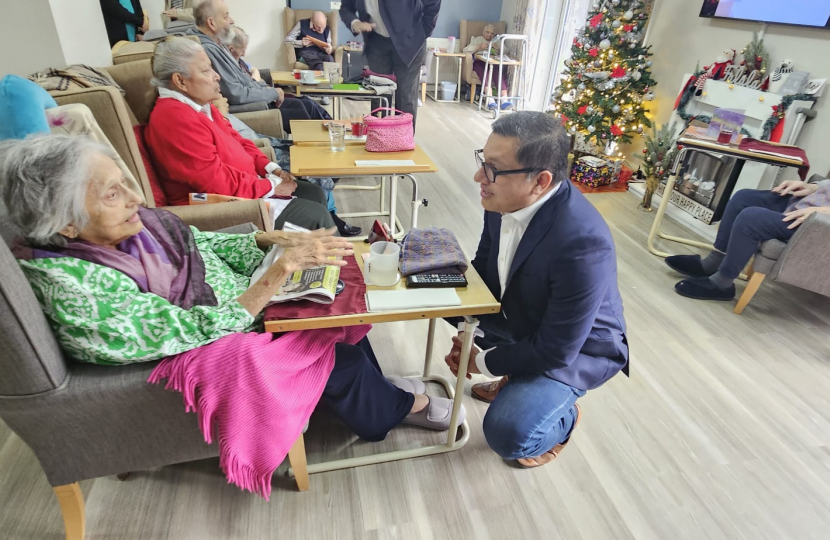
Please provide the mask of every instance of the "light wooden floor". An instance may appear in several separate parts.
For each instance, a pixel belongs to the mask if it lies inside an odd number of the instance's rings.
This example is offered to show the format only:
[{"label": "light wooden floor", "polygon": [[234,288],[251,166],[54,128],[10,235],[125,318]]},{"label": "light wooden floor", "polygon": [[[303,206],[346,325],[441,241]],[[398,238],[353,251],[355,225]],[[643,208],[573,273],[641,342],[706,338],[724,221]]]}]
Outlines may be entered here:
[{"label": "light wooden floor", "polygon": [[[278,470],[270,504],[226,484],[215,459],[140,472],[124,483],[111,477],[81,482],[87,501],[88,539],[111,539],[473,539],[791,539],[830,538],[830,339],[830,306],[825,298],[777,284],[765,284],[742,317],[731,314],[731,304],[694,302],[677,296],[671,288],[678,278],[643,246],[652,216],[636,210],[637,200],[627,193],[589,196],[611,225],[618,252],[620,286],[624,299],[633,359],[632,378],[619,376],[582,399],[584,419],[567,451],[555,463],[530,471],[513,468],[488,450],[479,427],[487,405],[466,398],[472,430],[471,442],[453,454],[312,476],[311,491],[299,495]],[[428,102],[420,111],[418,139],[441,168],[441,174],[421,176],[421,187],[430,204],[421,213],[421,224],[453,228],[469,255],[474,252],[483,216],[473,182],[473,150],[483,146],[490,120],[461,105]],[[62,539],[62,526],[57,503],[33,454],[0,423],[0,537],[14,539]],[[396,430],[383,444],[361,444],[330,419],[316,414],[306,441],[310,462],[334,455],[357,455],[381,448],[439,440],[435,435],[412,428]],[[371,338],[388,372],[411,374],[421,369],[426,322],[382,325],[372,331]],[[342,211],[359,208],[354,195],[338,193]],[[446,374],[443,346],[435,354],[436,367]],[[449,330],[441,325],[439,343],[448,344]],[[408,213],[407,194],[402,193],[399,207]]]}]

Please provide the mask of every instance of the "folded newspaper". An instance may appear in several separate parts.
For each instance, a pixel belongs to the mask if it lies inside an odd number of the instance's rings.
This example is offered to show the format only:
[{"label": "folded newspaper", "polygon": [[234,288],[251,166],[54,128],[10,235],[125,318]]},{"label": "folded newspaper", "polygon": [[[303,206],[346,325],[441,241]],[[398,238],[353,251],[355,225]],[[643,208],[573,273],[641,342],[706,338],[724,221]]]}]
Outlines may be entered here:
[{"label": "folded newspaper", "polygon": [[[292,273],[267,305],[288,301],[299,300],[307,300],[323,304],[331,304],[334,300],[341,267],[335,266],[322,266]],[[266,254],[263,260],[251,277],[251,285],[259,280],[265,273],[279,258],[285,252],[284,248],[272,246]]]}]

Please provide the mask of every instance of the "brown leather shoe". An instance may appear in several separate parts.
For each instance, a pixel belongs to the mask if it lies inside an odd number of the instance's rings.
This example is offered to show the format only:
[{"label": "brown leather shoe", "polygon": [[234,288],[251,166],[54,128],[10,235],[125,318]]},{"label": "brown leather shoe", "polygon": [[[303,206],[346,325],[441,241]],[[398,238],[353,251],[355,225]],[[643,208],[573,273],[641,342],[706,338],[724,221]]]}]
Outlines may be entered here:
[{"label": "brown leather shoe", "polygon": [[496,397],[501,389],[504,387],[508,380],[508,376],[505,376],[500,379],[476,384],[473,385],[471,391],[472,396],[487,403],[491,403]]},{"label": "brown leather shoe", "polygon": [[566,441],[553,447],[552,449],[541,455],[533,458],[523,458],[516,460],[523,468],[533,468],[541,466],[554,460],[560,454],[570,441],[576,428],[581,420],[581,407],[576,403],[577,416],[570,435]]}]

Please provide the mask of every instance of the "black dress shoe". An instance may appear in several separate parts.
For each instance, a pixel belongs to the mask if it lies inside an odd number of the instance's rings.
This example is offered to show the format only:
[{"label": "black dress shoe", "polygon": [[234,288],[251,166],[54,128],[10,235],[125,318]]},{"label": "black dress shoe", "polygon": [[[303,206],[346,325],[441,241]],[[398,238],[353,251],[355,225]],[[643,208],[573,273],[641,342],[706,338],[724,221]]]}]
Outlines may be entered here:
[{"label": "black dress shoe", "polygon": [[716,272],[705,272],[702,266],[700,255],[675,255],[673,256],[666,257],[665,261],[668,266],[674,270],[684,275],[692,277],[708,277],[714,274]]},{"label": "black dress shoe", "polygon": [[351,225],[345,222],[342,222],[342,226],[339,222],[337,226],[339,232],[342,237],[352,237],[360,235],[362,233],[362,229],[360,227]]},{"label": "black dress shoe", "polygon": [[350,225],[341,219],[333,210],[330,214],[339,232],[342,237],[352,237],[360,235],[363,230],[359,227]]},{"label": "black dress shoe", "polygon": [[730,285],[728,289],[721,289],[716,286],[707,277],[702,277],[679,281],[675,287],[676,292],[682,296],[694,299],[706,300],[729,301],[734,299],[736,292],[734,285]]}]

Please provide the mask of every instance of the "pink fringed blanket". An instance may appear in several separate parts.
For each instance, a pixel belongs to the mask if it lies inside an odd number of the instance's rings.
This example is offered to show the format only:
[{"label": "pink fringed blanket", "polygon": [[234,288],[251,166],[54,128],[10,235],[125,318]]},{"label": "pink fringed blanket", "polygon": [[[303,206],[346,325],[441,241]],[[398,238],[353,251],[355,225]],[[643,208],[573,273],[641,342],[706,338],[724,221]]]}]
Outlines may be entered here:
[{"label": "pink fringed blanket", "polygon": [[369,332],[370,326],[355,326],[286,333],[277,339],[271,333],[238,333],[227,336],[211,344],[163,360],[153,371],[147,382],[156,384],[167,378],[166,388],[182,392],[187,412],[195,411],[205,440],[209,444],[218,439],[221,467],[230,483],[270,500],[272,474],[283,460],[305,425],[321,396],[334,364],[335,343],[356,344]]}]

